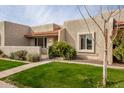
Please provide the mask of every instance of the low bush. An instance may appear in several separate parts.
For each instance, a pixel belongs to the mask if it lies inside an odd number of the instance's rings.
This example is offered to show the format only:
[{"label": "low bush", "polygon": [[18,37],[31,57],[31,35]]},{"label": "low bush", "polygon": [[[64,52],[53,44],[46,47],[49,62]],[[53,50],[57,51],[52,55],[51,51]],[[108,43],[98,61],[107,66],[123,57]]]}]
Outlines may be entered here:
[{"label": "low bush", "polygon": [[75,59],[76,57],[76,52],[74,48],[68,48],[68,49],[64,56],[66,60],[67,59]]},{"label": "low bush", "polygon": [[8,58],[8,57],[1,49],[0,52],[0,58]]},{"label": "low bush", "polygon": [[117,36],[116,37],[113,41],[113,44],[114,48],[118,47],[123,44],[124,46],[124,31],[122,30],[118,30],[117,32]]},{"label": "low bush", "polygon": [[27,54],[26,59],[28,61],[32,62],[36,62],[40,61],[40,55],[36,54]]},{"label": "low bush", "polygon": [[76,57],[76,53],[75,49],[65,42],[61,41],[60,42],[56,42],[51,46],[49,48],[49,58],[60,57],[62,57],[66,59],[74,59]]},{"label": "low bush", "polygon": [[0,54],[0,57],[3,58],[8,58],[8,57],[5,53],[1,53],[3,54]]},{"label": "low bush", "polygon": [[124,46],[120,45],[120,46],[114,49],[113,51],[113,55],[118,61],[119,62],[124,62]]},{"label": "low bush", "polygon": [[4,53],[2,52],[4,51],[0,50],[0,55]]},{"label": "low bush", "polygon": [[60,57],[59,52],[54,45],[52,46],[50,46],[49,49],[49,57],[50,59],[56,57]]},{"label": "low bush", "polygon": [[122,63],[124,62],[124,31],[122,30],[118,30],[116,38],[113,40],[113,57],[114,59],[113,60],[117,62]]},{"label": "low bush", "polygon": [[23,50],[18,50],[20,51],[12,52],[10,55],[11,60],[12,59],[19,60],[26,60],[27,51]]}]

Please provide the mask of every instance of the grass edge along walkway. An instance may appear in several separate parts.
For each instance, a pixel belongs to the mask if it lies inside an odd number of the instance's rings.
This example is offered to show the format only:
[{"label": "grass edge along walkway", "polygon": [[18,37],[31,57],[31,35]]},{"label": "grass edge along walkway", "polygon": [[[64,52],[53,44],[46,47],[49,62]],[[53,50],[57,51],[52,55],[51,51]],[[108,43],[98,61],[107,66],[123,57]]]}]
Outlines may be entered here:
[{"label": "grass edge along walkway", "polygon": [[[13,75],[7,77],[2,80],[5,80],[7,82],[6,80],[9,80],[9,83],[14,84],[18,84],[16,85],[22,87],[26,86],[31,87],[37,87],[35,88],[41,87],[50,88],[50,87],[54,88],[58,87],[63,88],[63,87],[67,88],[72,87],[76,88],[83,87],[103,87],[99,84],[101,84],[102,74],[102,69],[103,68],[89,65],[83,65],[68,63],[70,64],[59,62],[51,62],[53,63],[43,64],[45,65],[40,65],[36,67],[23,71]],[[124,73],[124,70],[120,69],[113,69],[109,68],[108,71],[108,80],[109,80],[107,88],[108,87],[124,87],[124,75],[120,73]]]}]

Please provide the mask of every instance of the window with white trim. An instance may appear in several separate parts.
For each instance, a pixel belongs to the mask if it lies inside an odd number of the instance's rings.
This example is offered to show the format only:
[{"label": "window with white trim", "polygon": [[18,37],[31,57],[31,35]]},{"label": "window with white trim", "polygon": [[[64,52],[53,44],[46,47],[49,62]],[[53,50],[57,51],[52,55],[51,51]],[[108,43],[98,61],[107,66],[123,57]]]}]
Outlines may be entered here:
[{"label": "window with white trim", "polygon": [[84,32],[82,33],[78,33],[78,45],[77,43],[78,52],[94,52],[94,42],[93,37],[94,39],[94,33],[90,33]]},{"label": "window with white trim", "polygon": [[92,50],[92,34],[86,34],[84,35],[80,35],[80,49],[82,50],[83,49]]}]

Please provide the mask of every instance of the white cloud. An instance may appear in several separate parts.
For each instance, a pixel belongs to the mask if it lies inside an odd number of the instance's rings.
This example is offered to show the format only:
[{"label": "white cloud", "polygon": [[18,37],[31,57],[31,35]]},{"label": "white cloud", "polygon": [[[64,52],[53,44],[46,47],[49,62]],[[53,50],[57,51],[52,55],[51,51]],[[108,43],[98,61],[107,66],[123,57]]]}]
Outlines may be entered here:
[{"label": "white cloud", "polygon": [[[49,6],[45,5],[40,6],[36,5],[32,6],[33,5],[29,5],[27,6],[0,6],[0,20],[5,20],[12,21],[24,24],[33,25],[37,25],[49,23],[56,23],[63,24],[64,21],[69,20],[80,18],[81,18],[81,17],[78,10],[77,10],[76,6]],[[93,13],[97,13],[94,11],[97,11],[97,6],[87,6],[89,7],[91,12]],[[86,10],[85,12],[83,8],[82,11],[85,15],[86,17]]]}]

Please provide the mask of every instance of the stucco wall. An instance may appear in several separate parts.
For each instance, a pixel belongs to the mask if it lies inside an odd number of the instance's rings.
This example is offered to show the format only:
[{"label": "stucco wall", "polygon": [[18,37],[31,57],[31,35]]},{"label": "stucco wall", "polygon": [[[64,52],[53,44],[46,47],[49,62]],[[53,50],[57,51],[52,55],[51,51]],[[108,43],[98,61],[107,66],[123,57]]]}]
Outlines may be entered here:
[{"label": "stucco wall", "polygon": [[[112,64],[113,60],[112,52],[113,48],[112,42],[111,38],[113,29],[113,17],[111,17],[111,18],[107,24],[106,26],[108,30],[108,63],[111,64]],[[105,43],[104,38],[101,32],[99,31],[101,30],[97,31],[101,33],[98,33],[98,35],[100,35],[98,39],[97,40],[98,44],[99,42],[100,48],[98,46],[98,50],[97,48],[100,57],[103,61],[104,57],[105,50],[104,52]],[[98,25],[99,23],[102,28],[103,30],[103,20],[101,19],[101,15],[98,15],[96,18],[96,19],[98,23]],[[105,16],[103,17],[108,18],[109,14],[110,13],[106,12],[102,14]]]},{"label": "stucco wall", "polygon": [[67,29],[61,29],[60,31],[59,29],[58,37],[58,41],[66,41],[66,36],[65,38],[66,30]]},{"label": "stucco wall", "polygon": [[0,50],[2,50],[5,54],[9,56],[10,54],[10,53],[20,50],[25,50],[29,53],[32,53],[37,54],[35,53],[40,54],[41,54],[41,47],[35,46],[0,46]]},{"label": "stucco wall", "polygon": [[[100,30],[96,24],[90,19],[87,19],[87,22],[90,28],[90,32],[89,31],[86,25],[86,24],[82,18],[81,20],[77,20],[67,21],[64,23],[64,28],[66,28],[66,39],[67,43],[68,43],[73,47],[76,49],[77,49],[77,34],[80,32],[88,32],[88,33],[92,32],[95,33],[95,40],[94,53],[89,53],[91,52],[85,53],[87,52],[83,53],[85,52],[77,52],[77,53],[80,57],[82,56],[84,58],[88,58],[95,59],[93,58],[99,59],[103,61],[104,57],[104,46],[105,48],[104,38]],[[95,19],[101,27],[103,30],[103,20],[99,17],[101,16],[97,16],[96,18],[95,16]],[[110,32],[109,35],[109,39],[111,34],[112,28],[112,23],[111,21],[109,25],[108,23],[109,27],[108,28]],[[111,51],[109,52],[109,56],[110,58],[108,59],[109,61],[111,64],[112,60],[109,60],[110,59],[112,59],[112,56],[111,57],[110,55],[112,55],[112,53]],[[111,50],[113,49],[110,48],[110,50]]]},{"label": "stucco wall", "polygon": [[35,46],[35,38],[31,38],[33,39],[30,39],[30,46]]},{"label": "stucco wall", "polygon": [[50,37],[47,37],[47,47],[48,49],[50,45],[51,46],[55,41],[58,41],[57,36],[56,37],[52,36],[48,36]]},{"label": "stucco wall", "polygon": [[[66,40],[68,44],[69,44],[77,50],[77,54],[79,58],[88,59],[89,58],[93,59],[98,57],[95,56],[98,56],[97,50],[96,52],[95,50],[94,53],[88,53],[78,52],[77,46],[78,47],[79,47],[77,38],[77,34],[81,32],[85,32],[89,33],[89,32],[85,23],[83,20],[74,20],[72,21],[68,21],[64,23],[64,27],[66,28]],[[94,24],[93,24],[91,20],[87,20],[90,22],[88,22],[91,30],[92,33],[93,31],[93,33],[97,31],[97,29],[96,29]],[[95,49],[96,50],[96,46]]]},{"label": "stucco wall", "polygon": [[52,31],[56,29],[59,29],[61,27],[59,25],[53,24],[47,24],[43,25],[31,27],[32,29],[32,31],[37,32],[43,32],[48,31]]},{"label": "stucco wall", "polygon": [[3,46],[4,46],[5,42],[4,43],[5,38],[4,35],[5,37],[4,32],[4,22],[0,22],[0,45]]},{"label": "stucco wall", "polygon": [[25,38],[24,36],[29,30],[30,32],[30,28],[27,26],[14,23],[4,21],[6,22],[4,22],[4,26],[5,40],[5,46],[29,46],[30,44],[29,39]]},{"label": "stucco wall", "polygon": [[[9,22],[0,22],[0,45],[2,46],[6,45],[4,46],[34,46],[34,39],[28,39],[23,36],[29,31],[37,31],[35,32],[44,31],[50,31],[61,28],[65,28],[63,30],[59,32],[58,40],[61,41],[59,40],[67,41],[68,45],[69,44],[76,49],[77,49],[77,33],[82,32],[87,32],[89,33],[88,29],[86,25],[86,24],[83,19],[78,19],[80,20],[76,20],[68,21],[64,22],[64,25],[60,27],[59,25],[53,24],[48,24],[39,26],[31,27],[31,28],[28,26],[17,24]],[[95,35],[95,40],[94,53],[89,53],[77,52],[77,54],[85,58],[99,59],[102,60],[104,59],[104,46],[105,48],[104,38],[100,30],[96,24],[90,19],[86,19],[88,24],[90,28],[90,31],[94,33]],[[112,33],[113,22],[113,18],[112,18],[109,23],[110,24],[107,24],[109,32],[108,41],[109,50],[108,59],[109,63],[113,62],[112,61],[112,48],[111,41],[110,37]],[[95,21],[96,20],[99,25],[100,23],[100,25],[103,30],[103,20],[102,20],[100,15],[99,15],[95,17]],[[53,37],[48,37],[48,46],[49,46],[53,43],[54,39]],[[123,21],[124,21],[124,10],[121,11],[120,20]],[[107,14],[106,12],[102,15],[107,16],[108,16],[108,12]],[[118,15],[113,17],[119,20]]]}]

